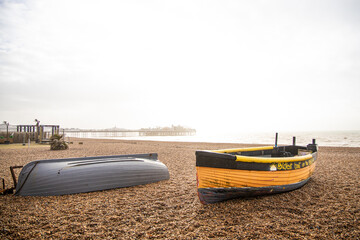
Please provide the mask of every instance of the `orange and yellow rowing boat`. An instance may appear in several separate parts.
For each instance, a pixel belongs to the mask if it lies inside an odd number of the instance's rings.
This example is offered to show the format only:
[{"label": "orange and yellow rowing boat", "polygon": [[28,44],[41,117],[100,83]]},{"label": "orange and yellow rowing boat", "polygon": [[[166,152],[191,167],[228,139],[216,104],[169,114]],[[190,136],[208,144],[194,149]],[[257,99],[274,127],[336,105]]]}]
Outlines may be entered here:
[{"label": "orange and yellow rowing boat", "polygon": [[315,168],[317,156],[317,146],[314,139],[313,143],[306,146],[295,146],[295,140],[293,145],[278,147],[276,143],[275,146],[235,149],[230,149],[206,151],[196,151],[197,187],[200,200],[203,204],[213,203],[240,197],[246,197],[285,192],[293,190],[301,187],[308,182]]}]

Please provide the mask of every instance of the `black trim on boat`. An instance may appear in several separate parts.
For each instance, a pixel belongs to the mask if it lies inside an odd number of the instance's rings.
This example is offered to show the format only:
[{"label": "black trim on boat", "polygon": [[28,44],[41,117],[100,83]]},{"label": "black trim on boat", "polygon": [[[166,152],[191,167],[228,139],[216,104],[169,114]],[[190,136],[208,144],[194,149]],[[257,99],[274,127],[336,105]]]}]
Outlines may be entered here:
[{"label": "black trim on boat", "polygon": [[236,161],[236,156],[234,155],[228,154],[216,153],[205,151],[196,151],[196,166],[199,167],[207,167],[220,168],[233,169],[250,170],[269,171],[270,166],[271,164],[266,163],[262,163],[244,162]]},{"label": "black trim on boat", "polygon": [[310,178],[309,178],[300,182],[292,184],[276,186],[260,187],[233,188],[198,188],[198,194],[201,202],[205,204],[209,204],[241,197],[253,197],[263,195],[267,195],[285,192],[291,191],[300,188],[308,182]]}]

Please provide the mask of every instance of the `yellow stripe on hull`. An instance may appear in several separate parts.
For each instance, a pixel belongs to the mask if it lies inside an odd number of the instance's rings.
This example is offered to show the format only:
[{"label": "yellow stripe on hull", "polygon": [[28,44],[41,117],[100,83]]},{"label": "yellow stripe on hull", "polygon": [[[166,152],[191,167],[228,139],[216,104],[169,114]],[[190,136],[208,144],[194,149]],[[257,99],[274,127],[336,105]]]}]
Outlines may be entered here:
[{"label": "yellow stripe on hull", "polygon": [[214,150],[210,150],[208,151],[219,153],[225,153],[242,152],[256,151],[263,150],[270,150],[275,148],[272,146],[266,146],[264,147],[254,147],[248,148],[228,149]]},{"label": "yellow stripe on hull", "polygon": [[257,187],[276,186],[297,183],[304,180],[308,179],[312,174],[315,168],[315,162],[310,165],[306,167],[300,169],[284,171],[260,171],[248,170],[228,169],[220,168],[200,167],[196,167],[197,171],[198,183],[198,188],[226,188],[235,187],[239,188],[244,187]]}]

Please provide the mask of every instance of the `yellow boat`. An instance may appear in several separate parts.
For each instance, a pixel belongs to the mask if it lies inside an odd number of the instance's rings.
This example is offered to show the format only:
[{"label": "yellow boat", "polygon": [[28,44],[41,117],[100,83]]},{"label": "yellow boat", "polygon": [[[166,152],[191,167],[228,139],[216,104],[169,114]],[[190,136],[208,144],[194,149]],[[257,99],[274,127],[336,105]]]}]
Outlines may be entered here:
[{"label": "yellow boat", "polygon": [[293,145],[285,146],[277,146],[277,136],[275,146],[234,149],[229,149],[206,151],[196,151],[196,159],[197,181],[198,195],[201,203],[206,204],[227,200],[240,197],[247,197],[278,193],[294,190],[301,187],[308,182],[315,168],[318,148],[314,138],[312,143],[305,146],[296,146],[294,136]]}]

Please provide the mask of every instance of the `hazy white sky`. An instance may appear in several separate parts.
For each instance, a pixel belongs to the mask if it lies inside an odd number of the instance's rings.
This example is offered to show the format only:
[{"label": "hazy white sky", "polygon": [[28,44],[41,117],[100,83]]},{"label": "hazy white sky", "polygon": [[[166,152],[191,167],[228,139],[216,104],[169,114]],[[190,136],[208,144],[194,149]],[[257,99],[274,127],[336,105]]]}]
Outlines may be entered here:
[{"label": "hazy white sky", "polygon": [[360,1],[337,0],[261,1],[229,1],[225,0],[183,1],[110,1],[28,0],[20,1],[0,0],[0,120],[16,124],[33,124],[35,118],[40,119],[42,124],[59,124],[63,127],[96,128],[122,127],[129,128],[153,127],[179,124],[205,131],[211,129],[218,131],[290,131],[335,130],[360,130]]}]

